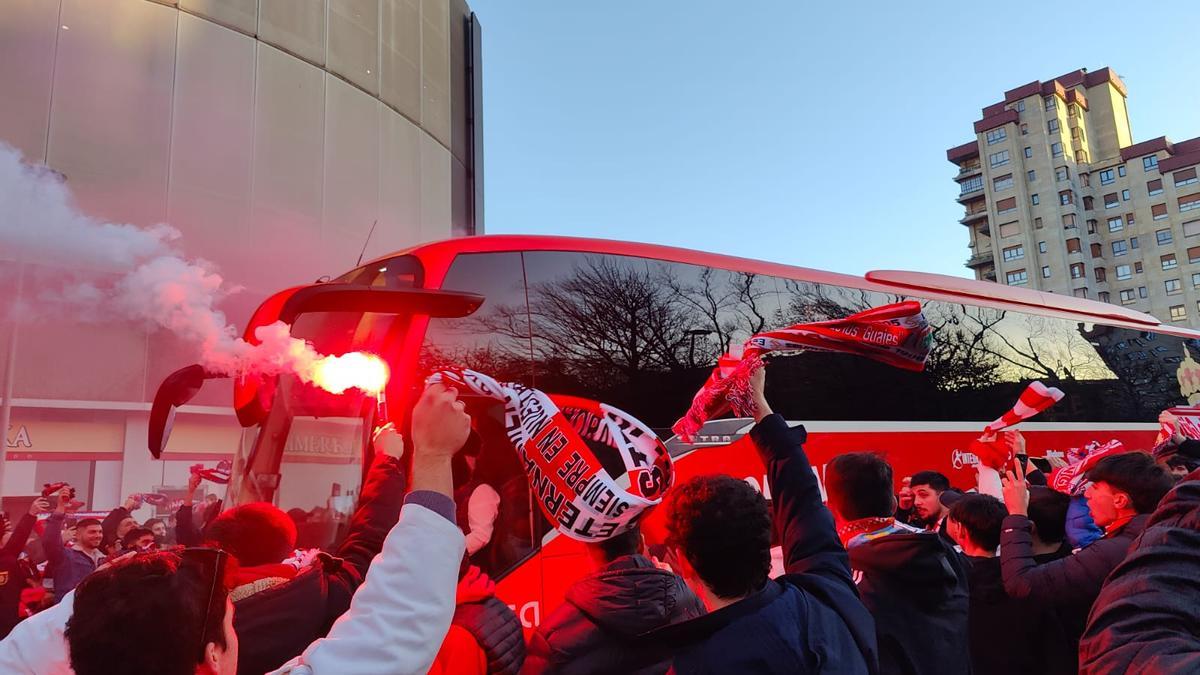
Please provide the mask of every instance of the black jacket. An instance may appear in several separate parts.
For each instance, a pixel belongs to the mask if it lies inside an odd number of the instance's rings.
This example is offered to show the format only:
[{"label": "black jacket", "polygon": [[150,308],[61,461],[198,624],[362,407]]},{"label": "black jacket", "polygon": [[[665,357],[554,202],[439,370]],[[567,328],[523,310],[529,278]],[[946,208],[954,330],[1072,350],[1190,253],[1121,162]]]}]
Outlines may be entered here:
[{"label": "black jacket", "polygon": [[1123,527],[1069,556],[1041,565],[1033,557],[1031,523],[1026,516],[1008,515],[1003,522],[1001,540],[1002,575],[1006,591],[1010,597],[1021,599],[1031,598],[1044,606],[1053,607],[1062,620],[1070,644],[1076,644],[1086,624],[1088,614],[1106,577],[1125,557],[1133,541],[1143,530],[1150,514],[1142,514],[1133,519]]},{"label": "black jacket", "polygon": [[864,604],[874,617],[879,653],[880,672],[888,674],[968,673],[970,660],[967,626],[969,598],[966,566],[962,557],[935,532],[905,533],[887,535],[851,546],[849,550],[850,565],[859,579],[858,588]]},{"label": "black jacket", "polygon": [[36,517],[27,513],[17,523],[7,543],[0,551],[0,639],[4,638],[20,620],[19,611],[21,595],[29,576],[27,568],[19,558],[36,523]]},{"label": "black jacket", "polygon": [[502,601],[493,596],[483,601],[458,604],[451,623],[469,631],[486,655],[488,662],[487,672],[491,675],[518,675],[527,656],[522,625],[513,610]]},{"label": "black jacket", "polygon": [[531,639],[523,674],[544,673],[578,674],[587,673],[665,673],[670,664],[670,657],[655,645],[637,640],[640,634],[705,614],[703,604],[678,576],[656,567],[652,561],[640,555],[619,557],[599,570],[577,582],[568,589],[565,602],[546,618]]},{"label": "black jacket", "polygon": [[970,592],[969,637],[973,675],[1009,675],[1019,673],[1037,673],[1045,675],[1069,675],[1077,671],[1074,645],[1067,640],[1059,618],[1052,608],[1041,606],[1029,599],[1017,600],[1010,598],[1004,590],[1000,558],[968,558]]},{"label": "black jacket", "polygon": [[1200,607],[1200,471],[1195,471],[1182,481],[1163,499],[1125,559],[1110,574],[1098,596],[1079,647],[1080,673],[1146,672],[1151,673],[1200,673],[1200,625],[1197,621],[1197,612]]},{"label": "black jacket", "polygon": [[302,653],[309,644],[326,635],[335,620],[349,608],[352,596],[364,579],[370,562],[380,551],[385,537],[398,521],[405,493],[405,480],[399,461],[383,455],[377,457],[364,482],[358,506],[351,520],[347,536],[335,553],[337,558],[309,567],[290,581],[253,594],[235,603],[234,627],[239,639],[238,675],[256,675],[273,670]]},{"label": "black jacket", "polygon": [[823,504],[817,480],[801,445],[807,437],[803,428],[789,429],[781,416],[772,414],[754,426],[750,434],[765,464],[773,495],[772,507],[776,527],[781,531],[786,575],[767,582],[761,591],[699,618],[662,629],[646,636],[676,650],[672,668],[677,673],[878,673],[874,623],[859,597],[852,580],[848,557],[837,536],[831,514]]}]

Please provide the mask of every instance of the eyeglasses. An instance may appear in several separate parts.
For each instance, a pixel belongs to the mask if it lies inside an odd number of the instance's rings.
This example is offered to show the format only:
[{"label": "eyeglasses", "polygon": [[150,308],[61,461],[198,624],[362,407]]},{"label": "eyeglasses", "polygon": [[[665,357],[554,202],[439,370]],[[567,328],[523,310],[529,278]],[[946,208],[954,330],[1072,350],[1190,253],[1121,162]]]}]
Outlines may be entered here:
[{"label": "eyeglasses", "polygon": [[217,589],[217,585],[223,583],[228,554],[221,549],[196,547],[183,549],[180,553],[181,559],[181,569],[185,567],[195,570],[202,580],[207,581],[208,589],[200,631],[198,655],[198,663],[204,660],[209,621],[212,615],[212,605]]}]

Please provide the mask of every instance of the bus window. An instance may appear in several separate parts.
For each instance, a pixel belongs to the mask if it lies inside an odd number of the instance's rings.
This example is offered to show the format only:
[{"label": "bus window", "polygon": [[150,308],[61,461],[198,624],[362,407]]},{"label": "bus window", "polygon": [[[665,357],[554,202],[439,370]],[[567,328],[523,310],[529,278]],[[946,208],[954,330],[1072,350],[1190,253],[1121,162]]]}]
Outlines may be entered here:
[{"label": "bus window", "polygon": [[[482,307],[472,316],[459,319],[430,319],[420,357],[422,369],[428,371],[440,366],[456,366],[478,370],[501,381],[532,382],[521,253],[488,253],[457,256],[450,268],[441,288],[479,293],[487,297]],[[460,524],[470,531],[472,496],[480,493],[475,503],[488,503],[486,492],[500,497],[493,517],[474,513],[474,519],[490,520],[491,532],[485,542],[478,531],[469,538],[475,548],[470,560],[492,578],[499,579],[533,553],[548,527],[537,508],[532,508],[527,481],[505,433],[502,405],[495,401],[465,397],[471,415],[475,441],[455,459],[455,498]]]},{"label": "bus window", "polygon": [[759,275],[623,256],[562,252],[530,252],[525,254],[537,386],[547,392],[580,396],[614,405],[634,415],[667,438],[670,425],[686,410],[694,394],[731,341],[742,342],[756,332],[775,326],[781,309],[779,292],[773,280]]},{"label": "bus window", "polygon": [[361,479],[364,436],[362,419],[352,418],[330,418],[296,417],[292,421],[283,450],[276,504],[291,517],[297,526],[297,547],[331,550],[342,541],[359,495]]}]

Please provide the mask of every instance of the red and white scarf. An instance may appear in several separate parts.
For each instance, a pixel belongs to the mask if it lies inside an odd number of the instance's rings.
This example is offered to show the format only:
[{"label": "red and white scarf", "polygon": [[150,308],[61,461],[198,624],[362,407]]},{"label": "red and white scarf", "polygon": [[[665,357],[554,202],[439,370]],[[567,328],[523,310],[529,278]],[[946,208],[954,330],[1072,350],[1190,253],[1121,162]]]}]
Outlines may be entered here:
[{"label": "red and white scarf", "polygon": [[[561,407],[546,393],[517,383],[502,383],[472,370],[434,372],[428,382],[443,382],[466,392],[504,402],[507,436],[518,453],[530,483],[530,488],[547,519],[568,537],[585,542],[603,541],[626,530],[648,509],[660,503],[673,480],[672,460],[664,445],[645,424],[613,406],[584,399],[565,399]],[[618,453],[627,469],[624,475],[614,478],[602,465],[584,439],[608,445]]]},{"label": "red and white scarf", "polygon": [[1066,451],[1067,458],[1075,460],[1066,466],[1054,470],[1048,480],[1049,487],[1057,491],[1070,495],[1076,496],[1082,493],[1086,484],[1086,474],[1092,468],[1103,458],[1128,452],[1121,442],[1116,440],[1111,440],[1103,445],[1095,441],[1086,445],[1082,448],[1072,448]]},{"label": "red and white scarf", "polygon": [[1156,458],[1169,454],[1173,438],[1177,430],[1187,439],[1200,440],[1200,419],[1190,415],[1177,415],[1175,424],[1160,420],[1160,429],[1153,446],[1152,453]]},{"label": "red and white scarf", "polygon": [[1048,387],[1038,380],[1028,385],[1012,408],[996,420],[986,426],[982,437],[970,443],[969,451],[978,457],[982,465],[1001,472],[1007,469],[1014,457],[1015,440],[1012,435],[1002,430],[1032,417],[1054,405],[1064,397],[1064,392],[1054,387]]},{"label": "red and white scarf", "polygon": [[1028,385],[1012,408],[985,428],[984,433],[991,434],[1014,425],[1036,415],[1052,406],[1064,397],[1064,392],[1054,387],[1048,387],[1039,381],[1035,381]]},{"label": "red and white scarf", "polygon": [[756,334],[743,344],[740,356],[729,352],[718,359],[718,365],[695,397],[686,415],[675,423],[672,430],[687,443],[705,422],[722,414],[732,407],[737,414],[745,416],[754,413],[749,391],[749,376],[763,365],[762,356],[770,352],[793,351],[817,351],[856,354],[907,370],[922,371],[930,349],[931,333],[917,301],[906,301],[867,310],[842,319],[794,325],[786,328]]}]

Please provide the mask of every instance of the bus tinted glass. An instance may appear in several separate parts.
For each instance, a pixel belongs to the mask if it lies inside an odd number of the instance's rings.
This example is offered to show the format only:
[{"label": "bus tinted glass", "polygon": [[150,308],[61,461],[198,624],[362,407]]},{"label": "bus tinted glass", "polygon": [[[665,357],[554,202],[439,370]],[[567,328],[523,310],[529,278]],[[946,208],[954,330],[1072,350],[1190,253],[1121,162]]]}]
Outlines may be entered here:
[{"label": "bus tinted glass", "polygon": [[[423,358],[475,368],[500,379],[519,379],[550,393],[581,396],[621,407],[669,437],[669,428],[685,410],[722,352],[760,330],[835,318],[909,297],[631,257],[569,252],[469,254],[456,259],[443,288],[483,293],[488,299],[474,317],[430,321]],[[1041,422],[1154,422],[1162,409],[1186,403],[1187,396],[1200,392],[1200,366],[1188,355],[1198,346],[1168,335],[917,298],[933,328],[933,348],[924,373],[907,372],[859,357],[815,352],[773,358],[769,385],[773,407],[788,419],[816,421],[965,421],[987,423],[1009,408],[1029,381],[1038,380],[1065,390],[1066,400],[1038,417]],[[534,523],[520,526],[519,537],[537,540],[547,529],[536,509],[528,509],[527,490],[517,467],[510,465],[501,480],[515,483],[507,489],[526,501],[511,513]],[[496,558],[492,573],[498,576],[514,562],[512,555]],[[491,451],[511,453],[501,435],[492,441]],[[1186,358],[1197,371],[1179,367]]]}]

